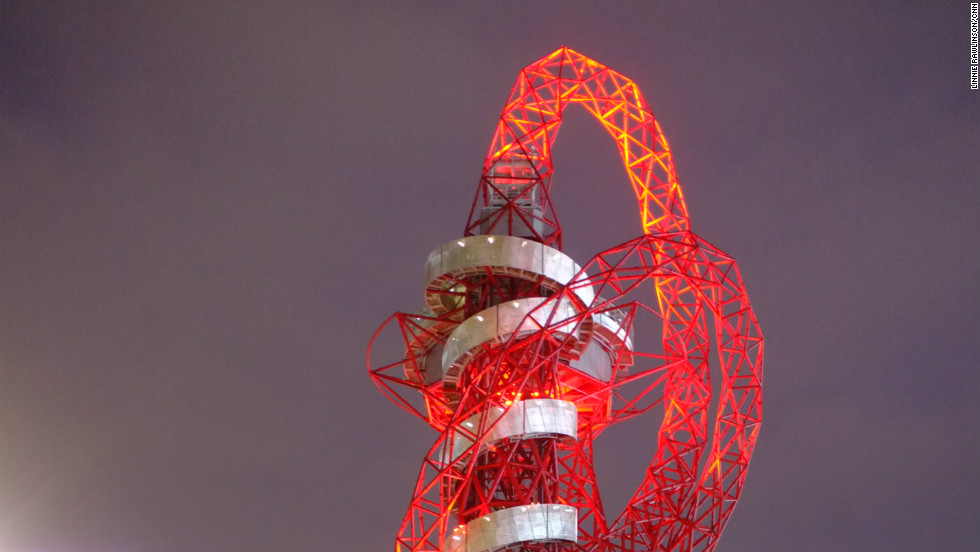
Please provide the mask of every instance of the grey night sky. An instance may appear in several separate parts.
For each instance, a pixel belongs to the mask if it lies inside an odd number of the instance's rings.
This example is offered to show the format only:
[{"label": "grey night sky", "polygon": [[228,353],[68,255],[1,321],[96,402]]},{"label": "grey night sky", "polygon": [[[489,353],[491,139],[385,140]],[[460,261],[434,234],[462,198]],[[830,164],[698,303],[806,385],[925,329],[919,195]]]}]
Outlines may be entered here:
[{"label": "grey night sky", "polygon": [[[969,2],[710,4],[643,2],[403,2],[81,2],[0,0],[0,552],[389,551],[433,432],[385,400],[366,375],[364,356],[370,335],[389,314],[422,305],[422,267],[429,251],[461,234],[496,120],[520,68],[565,44],[637,80],[670,141],[696,233],[736,257],[767,340],[764,424],[744,493],[718,551],[971,550],[980,540],[980,93],[969,89]],[[634,202],[614,145],[584,110],[569,110],[556,145],[554,190],[568,253],[581,262],[640,233]],[[618,426],[597,441],[599,476],[609,512],[618,512],[653,452],[656,417]]]}]

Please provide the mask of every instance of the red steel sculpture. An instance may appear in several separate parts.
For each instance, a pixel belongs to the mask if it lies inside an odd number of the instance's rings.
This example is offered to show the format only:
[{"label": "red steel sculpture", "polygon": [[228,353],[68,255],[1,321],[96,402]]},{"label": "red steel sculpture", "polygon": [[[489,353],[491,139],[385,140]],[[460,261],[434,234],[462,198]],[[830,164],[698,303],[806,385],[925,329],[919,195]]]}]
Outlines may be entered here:
[{"label": "red steel sculpture", "polygon": [[[597,62],[564,47],[521,70],[494,135],[464,236],[435,249],[426,262],[425,307],[417,313],[396,313],[376,333],[367,352],[370,375],[387,397],[440,432],[426,457],[395,543],[399,552],[713,550],[739,496],[760,425],[763,339],[733,259],[689,230],[688,216],[667,141],[634,82]],[[590,112],[615,139],[638,201],[643,235],[599,254],[582,267],[561,251],[561,231],[550,196],[551,150],[566,106],[577,103]],[[655,455],[623,513],[608,519],[601,505],[593,464],[594,440],[605,428],[653,409],[662,414]],[[713,399],[708,357],[714,340],[721,391]],[[393,337],[387,349],[396,361],[380,365],[371,361],[383,349],[379,335]],[[639,339],[658,326],[661,339]],[[655,308],[643,303],[653,292]],[[708,419],[715,419],[710,440]]]}]

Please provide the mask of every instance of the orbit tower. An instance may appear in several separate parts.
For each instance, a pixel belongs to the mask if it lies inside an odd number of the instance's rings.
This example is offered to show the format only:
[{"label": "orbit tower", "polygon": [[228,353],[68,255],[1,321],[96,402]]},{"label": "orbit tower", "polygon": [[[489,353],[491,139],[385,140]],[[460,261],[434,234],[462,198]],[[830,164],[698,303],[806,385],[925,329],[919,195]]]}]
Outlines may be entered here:
[{"label": "orbit tower", "polygon": [[[368,351],[369,373],[379,388],[397,404],[440,432],[425,459],[396,540],[396,550],[418,552],[713,550],[740,493],[760,425],[763,339],[733,259],[690,231],[688,215],[665,137],[634,82],[595,61],[564,47],[523,69],[497,126],[463,236],[434,249],[425,263],[424,307],[416,313],[395,313],[375,334]],[[617,143],[639,206],[642,236],[598,254],[583,266],[563,253],[561,230],[551,199],[551,150],[565,106],[579,104],[596,117]],[[662,412],[655,455],[623,513],[609,520],[603,510],[593,467],[593,443],[604,428],[652,410]],[[393,334],[400,357],[383,364],[371,359],[380,335]],[[722,382],[713,400],[708,359],[714,338]],[[650,319],[662,328],[659,340],[633,333]]]}]

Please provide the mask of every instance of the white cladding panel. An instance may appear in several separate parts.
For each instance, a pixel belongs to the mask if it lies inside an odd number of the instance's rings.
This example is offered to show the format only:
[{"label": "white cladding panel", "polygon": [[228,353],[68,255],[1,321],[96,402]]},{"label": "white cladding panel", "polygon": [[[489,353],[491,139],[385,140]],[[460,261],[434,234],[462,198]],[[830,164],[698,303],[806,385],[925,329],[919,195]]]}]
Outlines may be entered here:
[{"label": "white cladding panel", "polygon": [[[560,437],[577,438],[577,409],[573,403],[556,399],[546,398],[542,399],[530,399],[516,402],[506,410],[500,407],[494,407],[489,410],[487,423],[484,429],[489,428],[481,444],[488,445],[506,439],[534,438],[539,437]],[[479,433],[482,415],[478,414],[463,422],[461,431],[455,432],[452,439],[447,444],[451,443],[451,450],[443,449],[443,462],[452,463],[471,448]]]},{"label": "white cladding panel", "polygon": [[[427,287],[445,289],[451,286],[452,278],[441,281],[445,277],[457,278],[480,273],[486,266],[512,276],[531,278],[542,277],[544,286],[556,291],[561,287],[570,283],[581,268],[574,260],[560,251],[535,241],[506,235],[478,235],[458,239],[444,244],[430,254],[426,263],[426,277]],[[590,305],[595,297],[593,288],[587,285],[575,288],[575,295],[586,305]],[[444,309],[440,298],[433,296],[426,299],[427,303],[435,310]]]},{"label": "white cladding panel", "polygon": [[452,373],[455,377],[468,360],[468,355],[475,349],[485,343],[500,343],[507,340],[514,333],[534,332],[553,324],[568,320],[570,322],[549,328],[553,333],[573,335],[583,348],[589,337],[583,334],[591,331],[592,323],[579,323],[576,318],[577,310],[567,299],[557,301],[539,297],[534,297],[509,301],[484,310],[462,322],[450,335],[446,343],[442,359],[442,374],[444,378]]},{"label": "white cladding panel", "polygon": [[491,552],[524,542],[551,542],[558,541],[577,542],[577,508],[560,504],[532,504],[503,509],[473,520],[465,527],[455,531],[447,540],[443,547],[444,552]]}]

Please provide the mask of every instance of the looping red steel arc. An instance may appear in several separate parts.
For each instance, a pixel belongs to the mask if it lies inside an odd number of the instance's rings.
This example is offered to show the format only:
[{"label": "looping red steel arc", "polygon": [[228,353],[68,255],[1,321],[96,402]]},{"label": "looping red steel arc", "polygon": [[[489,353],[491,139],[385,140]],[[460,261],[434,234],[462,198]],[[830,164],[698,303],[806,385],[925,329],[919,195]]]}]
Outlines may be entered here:
[{"label": "looping red steel arc", "polygon": [[[713,550],[740,493],[761,420],[763,339],[734,260],[690,231],[688,216],[665,138],[633,81],[582,55],[564,47],[522,70],[497,128],[463,238],[437,247],[426,263],[425,307],[419,313],[396,313],[378,330],[369,347],[369,371],[377,386],[399,406],[427,421],[440,434],[426,456],[396,542],[396,550],[461,552],[554,551]],[[586,107],[616,140],[639,204],[643,236],[600,253],[582,268],[561,252],[561,230],[550,199],[551,151],[564,107],[572,102]],[[593,467],[594,440],[606,427],[654,409],[662,412],[656,452],[636,492],[618,518],[606,519]],[[381,334],[393,334],[399,357],[391,363],[372,363]],[[709,359],[714,338],[722,383],[712,405]],[[659,342],[633,335],[653,322],[662,328]],[[656,296],[655,308],[641,301],[644,290]],[[708,439],[711,410],[715,421]]]},{"label": "looping red steel arc", "polygon": [[[570,104],[579,104],[599,121],[617,144],[631,184],[640,204],[640,216],[644,233],[680,232],[689,230],[688,214],[676,176],[668,143],[636,84],[624,76],[568,48],[563,48],[523,69],[513,88],[495,132],[485,164],[479,190],[466,229],[466,234],[507,233],[513,226],[535,222],[544,230],[535,236],[540,242],[561,247],[561,231],[549,194],[552,171],[551,151],[561,123],[562,112]],[[505,209],[493,212],[492,217],[482,216],[479,207],[487,207],[491,200],[504,191],[495,188],[494,178],[511,169],[516,161],[528,169],[525,177],[531,185],[524,188],[525,199],[541,194],[543,211],[535,213],[522,208],[520,201],[510,202]]]}]

